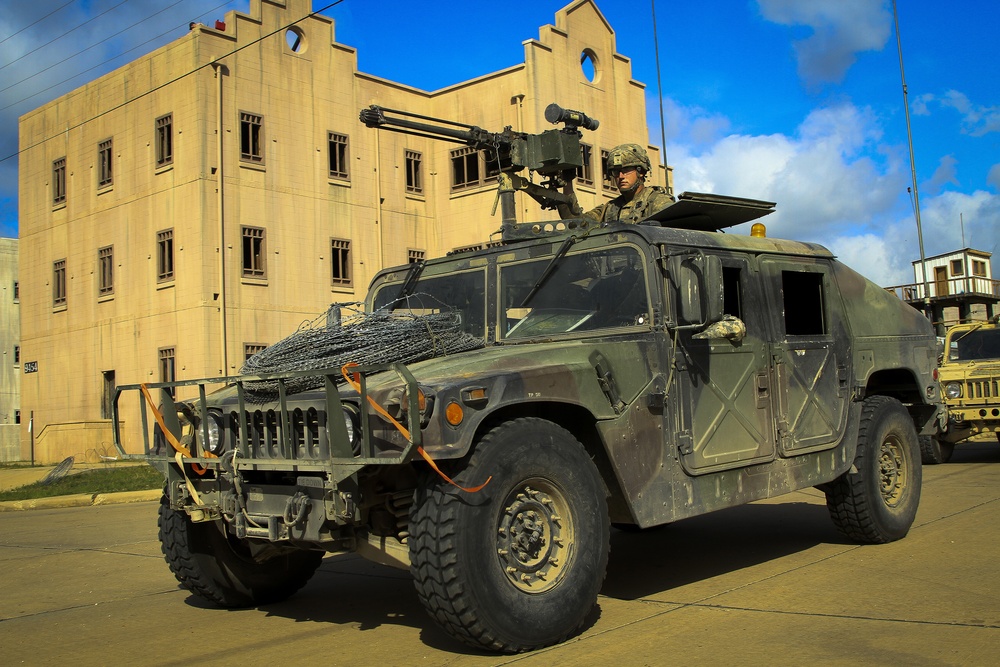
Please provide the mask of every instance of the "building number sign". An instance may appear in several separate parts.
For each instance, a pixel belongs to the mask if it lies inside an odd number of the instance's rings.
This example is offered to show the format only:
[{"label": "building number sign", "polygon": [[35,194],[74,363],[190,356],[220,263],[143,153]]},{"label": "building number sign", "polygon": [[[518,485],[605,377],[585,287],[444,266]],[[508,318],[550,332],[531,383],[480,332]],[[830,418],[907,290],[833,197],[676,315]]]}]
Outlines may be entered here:
[{"label": "building number sign", "polygon": [[24,373],[26,374],[30,373],[34,373],[38,371],[38,361],[31,361],[23,363]]}]

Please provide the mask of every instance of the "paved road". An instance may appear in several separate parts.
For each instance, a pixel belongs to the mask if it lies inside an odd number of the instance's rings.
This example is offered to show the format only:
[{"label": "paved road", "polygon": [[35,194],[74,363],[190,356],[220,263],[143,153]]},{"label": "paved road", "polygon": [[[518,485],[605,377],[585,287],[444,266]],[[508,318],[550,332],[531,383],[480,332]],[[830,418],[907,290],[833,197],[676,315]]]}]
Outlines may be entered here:
[{"label": "paved road", "polygon": [[587,630],[563,645],[524,656],[495,656],[467,650],[439,631],[422,611],[407,573],[370,564],[354,556],[329,556],[309,585],[289,602],[234,612],[212,609],[177,586],[162,559],[156,539],[156,503],[0,513],[0,652],[4,664],[141,665],[529,665],[802,665],[807,664],[996,665],[1000,657],[1000,447],[992,444],[959,448],[952,464],[926,468],[922,502],[915,526],[906,539],[891,545],[862,547],[845,542],[832,528],[820,493],[810,491],[686,521],[642,534],[613,533],[609,575]]}]

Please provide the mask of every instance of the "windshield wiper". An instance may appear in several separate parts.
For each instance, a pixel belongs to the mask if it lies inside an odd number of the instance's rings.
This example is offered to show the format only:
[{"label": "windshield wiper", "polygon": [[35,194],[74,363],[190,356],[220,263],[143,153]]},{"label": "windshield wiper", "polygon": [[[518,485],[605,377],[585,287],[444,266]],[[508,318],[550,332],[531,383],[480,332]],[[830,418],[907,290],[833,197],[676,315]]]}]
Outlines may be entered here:
[{"label": "windshield wiper", "polygon": [[420,260],[411,264],[398,294],[393,300],[389,309],[390,312],[396,309],[400,302],[411,295],[427,262]]},{"label": "windshield wiper", "polygon": [[577,236],[569,236],[563,243],[549,262],[532,288],[522,301],[519,307],[525,308],[554,270],[561,258],[565,256],[569,249],[577,240]]}]

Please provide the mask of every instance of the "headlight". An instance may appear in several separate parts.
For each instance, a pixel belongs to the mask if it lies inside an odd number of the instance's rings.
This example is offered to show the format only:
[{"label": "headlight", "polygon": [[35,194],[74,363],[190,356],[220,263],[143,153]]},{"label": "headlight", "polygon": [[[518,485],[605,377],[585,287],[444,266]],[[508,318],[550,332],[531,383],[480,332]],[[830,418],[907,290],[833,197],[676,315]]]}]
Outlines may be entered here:
[{"label": "headlight", "polygon": [[350,403],[343,403],[343,411],[344,421],[351,448],[355,455],[360,454],[361,439],[360,428],[360,413],[358,407]]},{"label": "headlight", "polygon": [[[208,438],[207,443],[201,443],[202,448],[218,456],[221,454],[223,447],[223,437],[222,416],[214,412],[209,412],[204,422],[207,427]],[[204,432],[200,426],[196,433],[200,443],[204,436]]]},{"label": "headlight", "polygon": [[950,399],[957,399],[962,397],[962,384],[959,382],[951,382],[946,385],[945,392],[946,397]]}]

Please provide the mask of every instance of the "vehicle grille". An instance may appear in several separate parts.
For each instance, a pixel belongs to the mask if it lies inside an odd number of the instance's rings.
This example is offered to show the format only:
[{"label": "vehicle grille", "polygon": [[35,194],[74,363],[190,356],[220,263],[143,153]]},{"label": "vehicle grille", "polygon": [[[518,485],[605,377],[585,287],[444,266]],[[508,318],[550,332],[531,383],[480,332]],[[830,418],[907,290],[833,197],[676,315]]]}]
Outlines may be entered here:
[{"label": "vehicle grille", "polygon": [[986,378],[982,379],[966,379],[965,398],[967,402],[996,402],[988,399],[997,399],[1000,395],[1000,378]]},{"label": "vehicle grille", "polygon": [[[326,413],[311,407],[305,410],[297,408],[288,411],[289,438],[283,437],[280,410],[260,410],[246,411],[247,443],[250,458],[268,460],[296,459],[303,460],[325,460],[330,456],[326,430]],[[239,446],[240,432],[240,420],[238,411],[231,411],[228,416],[227,431],[231,438],[229,446],[235,448]]]}]

